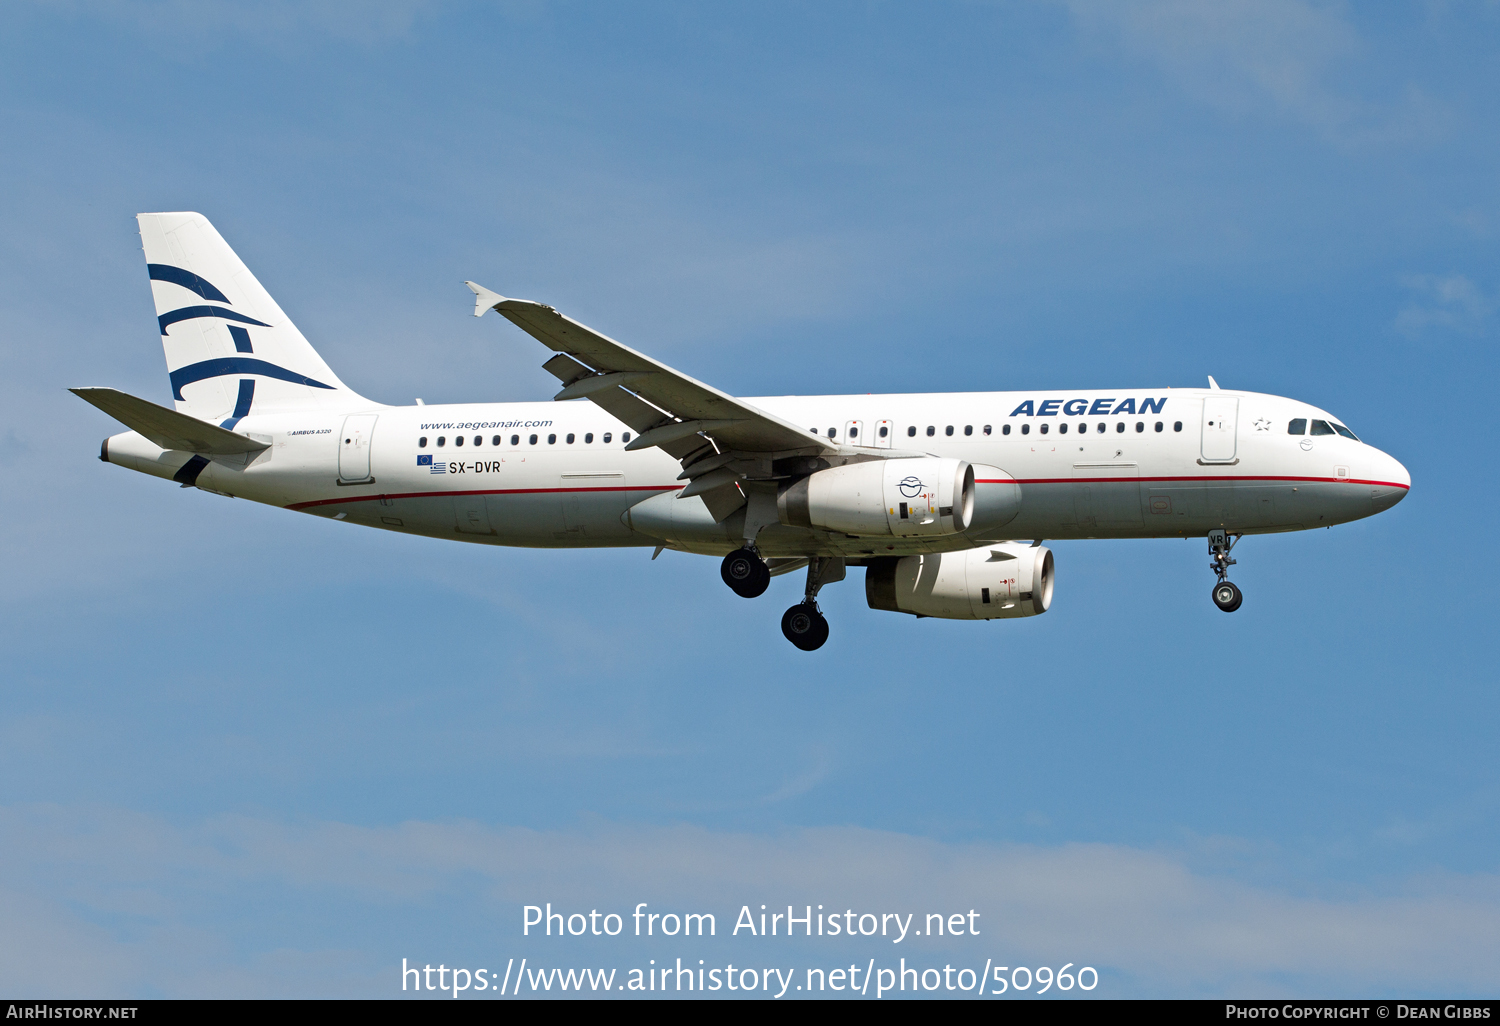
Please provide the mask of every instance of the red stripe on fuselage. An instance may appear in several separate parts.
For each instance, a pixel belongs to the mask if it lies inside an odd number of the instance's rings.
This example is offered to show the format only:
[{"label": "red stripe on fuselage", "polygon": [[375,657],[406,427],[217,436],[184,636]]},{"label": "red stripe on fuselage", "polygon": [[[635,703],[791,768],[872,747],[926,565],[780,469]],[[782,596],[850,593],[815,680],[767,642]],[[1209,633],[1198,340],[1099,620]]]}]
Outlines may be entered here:
[{"label": "red stripe on fuselage", "polygon": [[[976,479],[976,484],[996,484],[1011,483],[1024,484],[1124,483],[1195,482],[1218,481],[1267,481],[1358,484],[1409,489],[1410,485],[1393,482],[1340,478],[1281,476],[1216,475],[1165,477],[1086,477],[1017,479]],[[672,491],[686,486],[675,484],[659,486],[629,486],[431,491],[406,493],[382,493],[309,501],[290,504],[284,508],[298,511],[319,506],[385,499],[401,499],[451,496],[540,494],[592,492]]]}]

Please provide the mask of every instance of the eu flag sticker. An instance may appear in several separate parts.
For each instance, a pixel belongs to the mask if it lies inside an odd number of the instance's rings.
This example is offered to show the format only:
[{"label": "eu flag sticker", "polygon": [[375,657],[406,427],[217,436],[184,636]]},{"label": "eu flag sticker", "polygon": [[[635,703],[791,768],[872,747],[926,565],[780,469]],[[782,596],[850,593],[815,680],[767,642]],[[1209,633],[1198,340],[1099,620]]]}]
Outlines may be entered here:
[{"label": "eu flag sticker", "polygon": [[429,454],[425,455],[417,455],[417,466],[430,466],[433,461],[432,455]]}]

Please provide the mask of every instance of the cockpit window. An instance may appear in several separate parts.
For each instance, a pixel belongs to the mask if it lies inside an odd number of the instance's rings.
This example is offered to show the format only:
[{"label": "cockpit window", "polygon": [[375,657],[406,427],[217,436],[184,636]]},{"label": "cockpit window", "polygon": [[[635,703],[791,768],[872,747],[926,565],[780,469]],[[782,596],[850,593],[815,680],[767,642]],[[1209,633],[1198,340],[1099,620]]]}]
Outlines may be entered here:
[{"label": "cockpit window", "polygon": [[1334,422],[1332,426],[1338,434],[1352,440],[1359,441],[1352,431],[1340,424]]},{"label": "cockpit window", "polygon": [[1295,418],[1290,421],[1288,432],[1291,435],[1300,436],[1306,434],[1307,426],[1307,418]]},{"label": "cockpit window", "polygon": [[1311,425],[1311,435],[1315,436],[1328,435],[1334,435],[1335,431],[1326,421],[1320,420],[1312,420]]}]

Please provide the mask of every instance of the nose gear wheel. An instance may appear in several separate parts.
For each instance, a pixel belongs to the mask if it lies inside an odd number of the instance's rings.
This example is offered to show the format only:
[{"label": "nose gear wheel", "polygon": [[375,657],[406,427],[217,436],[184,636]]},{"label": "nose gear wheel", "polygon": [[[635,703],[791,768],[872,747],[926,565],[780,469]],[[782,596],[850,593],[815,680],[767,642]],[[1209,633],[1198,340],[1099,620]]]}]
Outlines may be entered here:
[{"label": "nose gear wheel", "polygon": [[1222,611],[1232,612],[1238,609],[1243,601],[1243,594],[1237,586],[1226,580],[1215,585],[1212,592],[1213,601]]}]

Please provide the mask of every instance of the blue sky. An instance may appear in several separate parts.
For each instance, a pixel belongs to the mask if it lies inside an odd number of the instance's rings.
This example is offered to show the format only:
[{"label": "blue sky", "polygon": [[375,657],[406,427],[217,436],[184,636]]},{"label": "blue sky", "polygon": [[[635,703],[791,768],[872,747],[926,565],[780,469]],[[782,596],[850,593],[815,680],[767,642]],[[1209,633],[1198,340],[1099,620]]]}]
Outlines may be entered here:
[{"label": "blue sky", "polygon": [[[1159,2],[1135,4],[488,4],[14,3],[0,11],[0,355],[0,465],[6,470],[0,733],[0,990],[20,994],[237,995],[391,995],[401,958],[477,966],[515,956],[625,966],[688,955],[684,945],[523,941],[520,906],[703,908],[731,918],[742,904],[805,902],[894,911],[982,908],[993,933],[927,944],[920,958],[1096,965],[1103,995],[1493,995],[1500,944],[1493,447],[1487,444],[1500,311],[1500,10],[1493,5]],[[544,302],[730,392],[760,394],[1220,384],[1298,397],[1333,411],[1412,471],[1413,494],[1388,514],[1333,530],[1245,540],[1235,577],[1248,599],[1232,618],[1213,609],[1202,542],[1057,543],[1058,598],[1047,616],[1012,624],[918,621],[865,609],[859,572],[823,593],[833,639],[810,657],[784,643],[776,622],[800,585],[785,577],[754,604],[728,593],[712,560],[669,553],[509,551],[390,536],[178,488],[95,460],[112,423],[63,389],[106,384],[165,403],[169,396],[133,214],[178,208],[205,212],[347,383],[383,402],[543,399],[553,390],[539,345],[493,318],[474,321],[464,279]],[[788,946],[787,964],[818,965],[832,947]],[[694,957],[743,957],[745,940],[718,939]],[[836,955],[888,957],[864,941]]]}]

